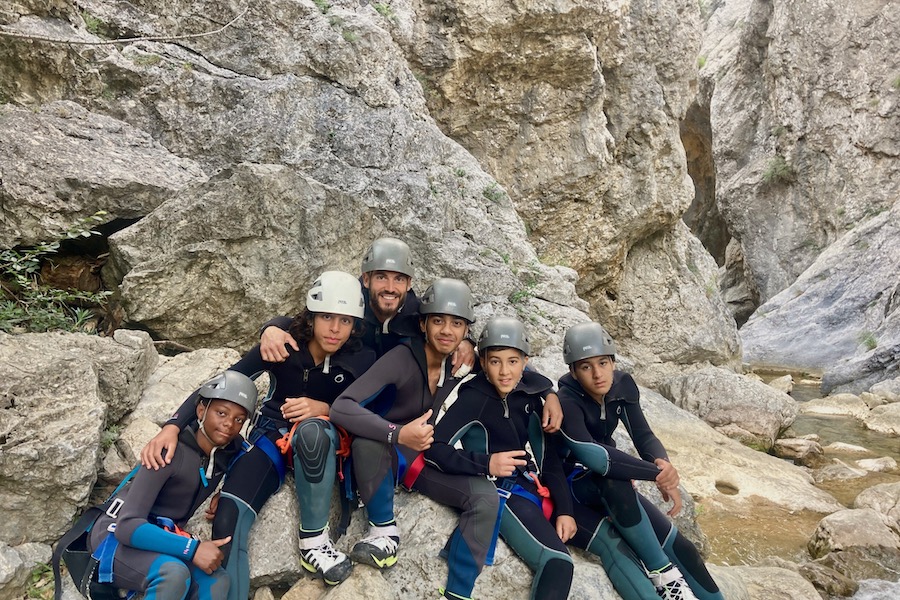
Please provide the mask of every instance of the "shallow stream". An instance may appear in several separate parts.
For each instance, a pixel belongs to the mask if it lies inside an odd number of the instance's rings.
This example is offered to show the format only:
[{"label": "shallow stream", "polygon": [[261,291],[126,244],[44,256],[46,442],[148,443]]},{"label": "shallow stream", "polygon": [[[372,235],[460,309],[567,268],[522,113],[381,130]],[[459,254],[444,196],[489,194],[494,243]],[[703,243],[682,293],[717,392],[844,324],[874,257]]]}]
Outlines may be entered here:
[{"label": "shallow stream", "polygon": [[[774,556],[801,563],[809,560],[806,545],[823,515],[805,511],[797,511],[786,515],[785,509],[762,504],[755,506],[749,514],[734,514],[700,504],[698,522],[710,541],[709,562],[726,565],[751,565],[768,556]],[[826,456],[838,459],[854,467],[857,459],[891,456],[900,463],[900,438],[891,437],[868,430],[857,420],[851,417],[799,414],[792,428],[795,435],[817,434],[823,447],[835,442],[842,442],[870,449],[871,454],[838,453],[827,450]],[[870,473],[860,478],[822,482],[816,486],[833,495],[840,503],[850,508],[859,492],[879,483],[900,482],[900,470],[889,473]],[[863,582],[853,600],[895,600],[900,598],[900,583],[873,580]],[[795,383],[792,395],[797,401],[802,402],[821,397],[818,381],[801,380],[795,374]]]}]

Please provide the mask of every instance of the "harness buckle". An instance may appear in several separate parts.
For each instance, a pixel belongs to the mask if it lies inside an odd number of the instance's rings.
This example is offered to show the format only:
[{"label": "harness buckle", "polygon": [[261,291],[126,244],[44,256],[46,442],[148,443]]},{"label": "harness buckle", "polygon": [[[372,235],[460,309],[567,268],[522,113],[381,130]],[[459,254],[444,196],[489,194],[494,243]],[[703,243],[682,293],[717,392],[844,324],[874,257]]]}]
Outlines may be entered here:
[{"label": "harness buckle", "polygon": [[109,516],[113,518],[117,518],[120,510],[124,503],[122,499],[118,498],[114,498],[111,502],[105,513]]}]

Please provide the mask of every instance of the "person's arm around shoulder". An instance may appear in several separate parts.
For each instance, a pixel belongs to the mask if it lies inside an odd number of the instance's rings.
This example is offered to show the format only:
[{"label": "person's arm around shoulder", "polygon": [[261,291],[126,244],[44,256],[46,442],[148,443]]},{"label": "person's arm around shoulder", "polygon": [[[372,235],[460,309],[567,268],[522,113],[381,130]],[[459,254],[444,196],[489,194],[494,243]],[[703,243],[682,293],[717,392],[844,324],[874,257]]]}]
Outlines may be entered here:
[{"label": "person's arm around shoulder", "polygon": [[299,344],[288,331],[292,320],[288,317],[276,317],[263,325],[261,329],[260,342],[260,349],[262,358],[269,362],[276,363],[283,362],[290,356],[286,346],[289,346],[296,351],[300,350]]}]

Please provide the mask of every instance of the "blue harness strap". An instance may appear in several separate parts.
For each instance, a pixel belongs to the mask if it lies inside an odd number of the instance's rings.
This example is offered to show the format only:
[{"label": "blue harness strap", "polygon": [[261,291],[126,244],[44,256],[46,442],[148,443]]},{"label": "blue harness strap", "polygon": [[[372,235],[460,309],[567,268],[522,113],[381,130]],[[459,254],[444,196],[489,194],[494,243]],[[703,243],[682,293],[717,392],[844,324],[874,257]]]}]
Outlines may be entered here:
[{"label": "blue harness strap", "polygon": [[[97,572],[97,581],[100,583],[113,583],[113,569],[115,552],[119,543],[115,536],[114,531],[110,531],[91,556],[98,561]],[[114,523],[111,527],[114,527]]]},{"label": "blue harness strap", "polygon": [[499,500],[498,514],[486,557],[485,564],[489,566],[493,565],[497,541],[499,536],[501,519],[507,501],[517,485],[515,482],[515,476],[503,478],[500,486],[497,489]]},{"label": "blue harness strap", "polygon": [[284,484],[287,468],[282,453],[272,441],[263,433],[254,441],[254,445],[264,452],[270,460],[278,473],[280,484]]}]

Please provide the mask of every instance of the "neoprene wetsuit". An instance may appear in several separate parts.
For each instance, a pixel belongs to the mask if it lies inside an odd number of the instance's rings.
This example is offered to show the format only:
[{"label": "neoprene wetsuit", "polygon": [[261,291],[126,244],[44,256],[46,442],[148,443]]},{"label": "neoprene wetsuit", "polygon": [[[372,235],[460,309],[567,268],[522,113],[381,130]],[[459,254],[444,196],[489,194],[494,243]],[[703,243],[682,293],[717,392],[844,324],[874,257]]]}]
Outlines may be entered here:
[{"label": "neoprene wetsuit", "polygon": [[[573,564],[565,545],[558,536],[554,524],[558,515],[573,516],[571,497],[559,455],[557,438],[541,431],[542,398],[553,391],[551,380],[533,371],[525,371],[516,387],[502,399],[483,372],[460,387],[458,397],[436,426],[434,444],[426,453],[426,460],[444,472],[484,476],[489,474],[490,454],[525,449],[528,442],[536,456],[526,455],[528,464],[509,481],[496,480],[496,486],[504,483],[512,489],[512,494],[505,502],[500,524],[500,535],[535,573],[531,595],[531,599],[550,600],[567,598],[572,580]],[[549,519],[542,511],[539,490],[532,478],[537,473],[538,481],[548,488],[554,504],[553,512]],[[461,440],[463,448],[458,450],[452,445]]]},{"label": "neoprene wetsuit", "polygon": [[[694,545],[646,498],[635,491],[630,480],[635,479],[653,481],[659,472],[653,461],[658,458],[669,460],[665,449],[648,424],[640,405],[640,391],[630,374],[616,370],[613,383],[602,404],[593,400],[570,373],[559,379],[559,395],[564,414],[562,433],[571,451],[565,462],[570,475],[578,532],[570,543],[599,555],[615,587],[625,600],[657,598],[655,590],[640,568],[634,566],[638,557],[649,570],[658,569],[671,562],[676,564],[699,600],[723,600],[722,596]],[[621,421],[644,462],[617,450],[612,434]],[[603,527],[608,516],[624,541]]]}]

